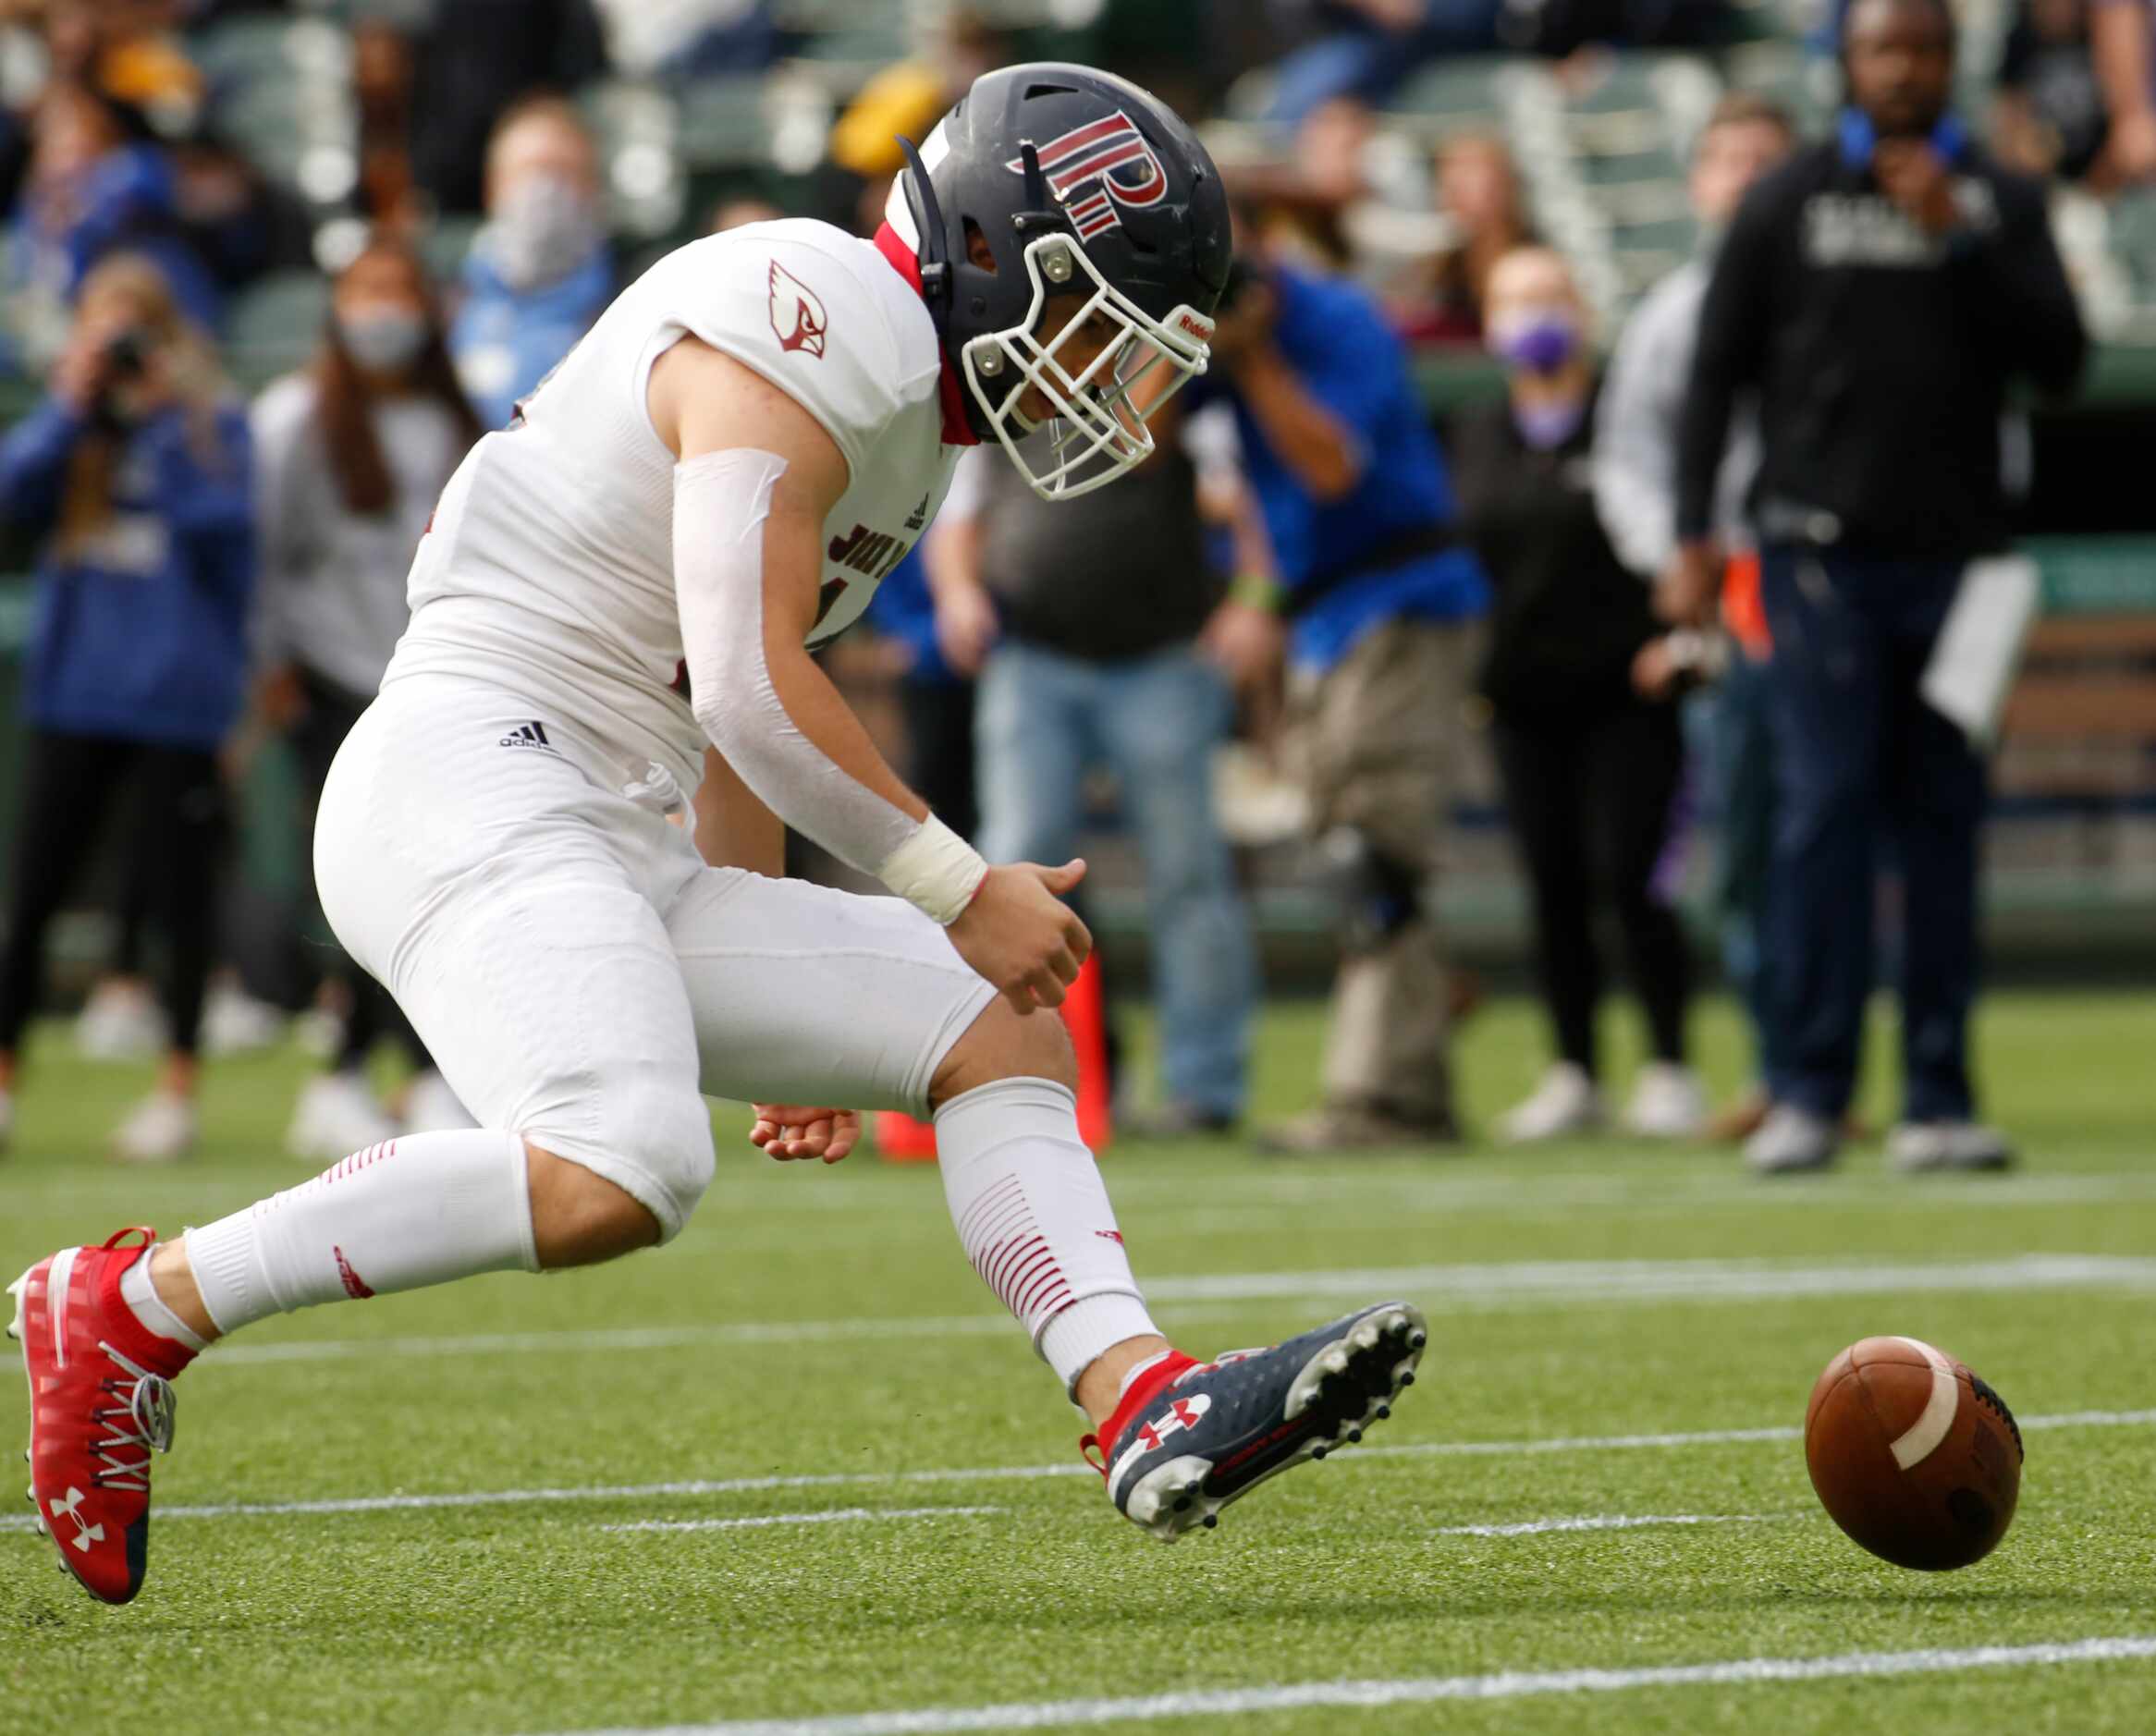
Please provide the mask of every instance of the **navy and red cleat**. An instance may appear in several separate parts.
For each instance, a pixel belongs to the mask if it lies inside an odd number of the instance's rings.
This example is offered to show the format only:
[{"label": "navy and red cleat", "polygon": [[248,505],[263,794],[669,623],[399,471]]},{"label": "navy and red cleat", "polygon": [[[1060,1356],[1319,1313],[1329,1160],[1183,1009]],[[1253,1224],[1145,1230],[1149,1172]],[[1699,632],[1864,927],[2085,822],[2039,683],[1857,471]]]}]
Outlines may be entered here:
[{"label": "navy and red cleat", "polygon": [[[154,1231],[131,1228],[99,1247],[66,1248],[34,1265],[7,1289],[17,1306],[7,1335],[21,1343],[31,1392],[31,1495],[41,1532],[52,1537],[63,1565],[94,1596],[109,1604],[125,1604],[137,1595],[144,1578],[149,1524],[151,1450],[168,1451],[174,1428],[174,1400],[169,1382],[192,1358],[191,1351],[146,1329],[119,1292],[122,1276],[154,1242]],[[146,1240],[122,1246],[133,1235]]]},{"label": "navy and red cleat", "polygon": [[1309,1460],[1323,1459],[1337,1443],[1360,1441],[1366,1427],[1388,1417],[1399,1392],[1411,1384],[1428,1333],[1420,1311],[1402,1302],[1375,1305],[1268,1349],[1229,1353],[1203,1364],[1174,1351],[1138,1377],[1097,1436],[1083,1436],[1081,1449],[1098,1448],[1109,1495],[1126,1518],[1168,1543],[1196,1526],[1215,1526],[1219,1510],[1268,1479]]}]

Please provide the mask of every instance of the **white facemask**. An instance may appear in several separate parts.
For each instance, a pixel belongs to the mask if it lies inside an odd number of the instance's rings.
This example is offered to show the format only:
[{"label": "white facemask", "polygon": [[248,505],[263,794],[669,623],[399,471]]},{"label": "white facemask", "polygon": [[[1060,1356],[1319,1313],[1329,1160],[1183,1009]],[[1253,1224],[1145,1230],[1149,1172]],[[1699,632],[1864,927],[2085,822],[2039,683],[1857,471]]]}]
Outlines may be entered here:
[{"label": "white facemask", "polygon": [[582,264],[602,241],[604,230],[598,202],[576,183],[554,174],[526,176],[504,196],[487,226],[486,243],[494,266],[511,289],[522,292],[557,282]]},{"label": "white facemask", "polygon": [[402,369],[417,359],[428,340],[429,329],[425,319],[418,313],[390,312],[338,318],[337,330],[344,348],[356,364],[371,373],[385,373]]}]

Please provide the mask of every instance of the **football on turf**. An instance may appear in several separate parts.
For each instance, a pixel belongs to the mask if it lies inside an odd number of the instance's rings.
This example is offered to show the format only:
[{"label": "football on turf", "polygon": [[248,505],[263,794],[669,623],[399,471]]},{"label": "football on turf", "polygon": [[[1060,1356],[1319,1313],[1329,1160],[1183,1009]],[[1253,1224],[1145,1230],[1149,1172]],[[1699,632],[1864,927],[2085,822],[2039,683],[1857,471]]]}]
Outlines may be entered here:
[{"label": "football on turf", "polygon": [[1814,1385],[1806,1417],[1805,1450],[1812,1485],[1831,1518],[1859,1546],[1892,1563],[1913,1570],[1936,1571],[1966,1567],[1988,1554],[2004,1534],[2015,1510],[2023,1457],[2020,1433],[2005,1403],[1982,1379],[1948,1353],[1911,1338],[1877,1337],[1860,1340],[1833,1358]]}]

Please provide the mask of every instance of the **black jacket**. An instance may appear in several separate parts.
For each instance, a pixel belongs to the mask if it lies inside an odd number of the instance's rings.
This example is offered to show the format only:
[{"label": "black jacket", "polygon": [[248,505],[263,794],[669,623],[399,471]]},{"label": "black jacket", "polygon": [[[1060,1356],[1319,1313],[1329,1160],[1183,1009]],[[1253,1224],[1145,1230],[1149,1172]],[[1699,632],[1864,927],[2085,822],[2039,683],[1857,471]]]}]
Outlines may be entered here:
[{"label": "black jacket", "polygon": [[1551,450],[1535,449],[1521,439],[1508,401],[1465,410],[1453,423],[1447,447],[1464,532],[1490,577],[1493,596],[1481,689],[1500,715],[1593,712],[1633,702],[1629,673],[1635,654],[1656,631],[1648,584],[1618,560],[1603,530],[1592,491],[1593,405],[1589,404],[1574,434]]},{"label": "black jacket", "polygon": [[2064,392],[2077,380],[2087,341],[2048,224],[2043,189],[1967,149],[1953,172],[1965,226],[1944,240],[1929,237],[1880,192],[1868,162],[1853,163],[1837,137],[1800,153],[1748,193],[1721,248],[1706,301],[1680,432],[1678,533],[1692,538],[1711,528],[1713,491],[1733,397],[1748,385],[1759,391],[1764,458],[1753,498],[1753,524],[1763,541],[1807,541],[1891,556],[1956,560],[1999,547],[2011,528],[2001,476],[2000,425],[2009,380],[2024,375],[2047,391]]}]

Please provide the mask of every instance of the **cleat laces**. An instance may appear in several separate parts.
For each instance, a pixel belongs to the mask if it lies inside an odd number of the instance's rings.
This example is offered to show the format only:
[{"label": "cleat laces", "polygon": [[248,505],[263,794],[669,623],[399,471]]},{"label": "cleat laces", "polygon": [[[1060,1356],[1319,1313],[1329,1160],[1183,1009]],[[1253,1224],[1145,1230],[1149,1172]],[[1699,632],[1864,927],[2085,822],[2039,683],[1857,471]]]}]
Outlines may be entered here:
[{"label": "cleat laces", "polygon": [[[150,1451],[169,1452],[174,1435],[176,1417],[175,1399],[167,1379],[146,1370],[103,1340],[98,1348],[132,1380],[110,1375],[99,1382],[99,1391],[124,1402],[92,1409],[90,1418],[105,1432],[89,1444],[101,1467],[91,1478],[92,1487],[120,1489],[147,1494],[149,1490]],[[129,1448],[144,1449],[139,1458],[122,1457]]]}]

